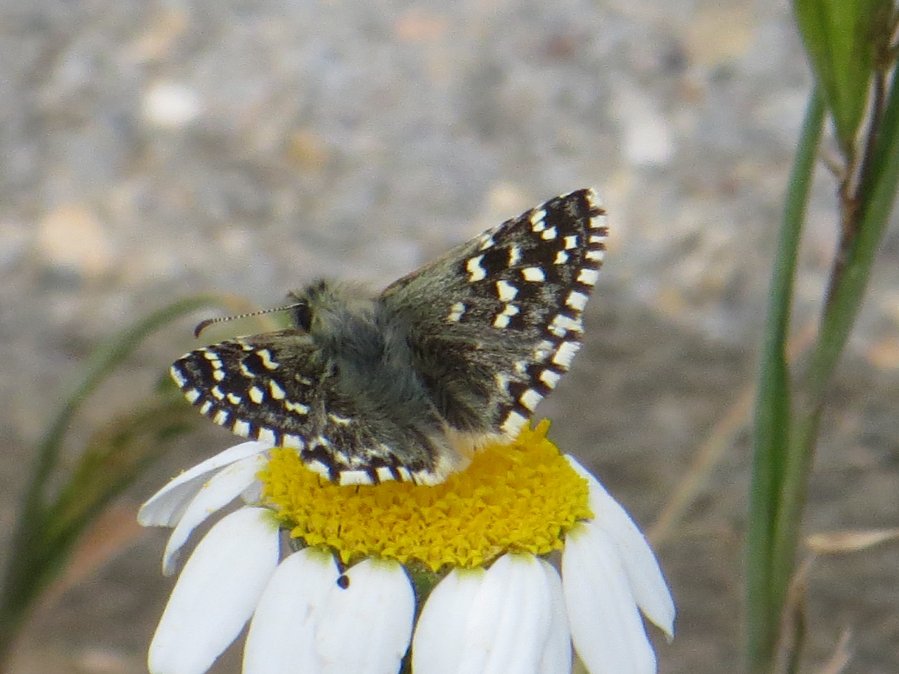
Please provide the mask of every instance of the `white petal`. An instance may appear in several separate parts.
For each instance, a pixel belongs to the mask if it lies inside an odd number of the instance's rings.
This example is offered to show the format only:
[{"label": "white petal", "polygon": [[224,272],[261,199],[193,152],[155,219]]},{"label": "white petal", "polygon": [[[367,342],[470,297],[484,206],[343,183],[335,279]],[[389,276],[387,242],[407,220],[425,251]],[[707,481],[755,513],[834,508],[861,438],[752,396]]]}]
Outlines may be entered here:
[{"label": "white petal", "polygon": [[[413,670],[418,674],[456,673],[463,674],[533,674],[540,665],[551,627],[551,593],[543,566],[531,555],[505,555],[496,561],[483,577],[461,572],[451,584],[445,584],[451,574],[435,588],[420,617],[413,648]],[[457,597],[446,596],[458,585],[463,585]]]},{"label": "white petal", "polygon": [[590,490],[590,507],[596,517],[589,526],[599,526],[609,534],[616,543],[634,595],[638,605],[648,619],[665,632],[669,639],[673,636],[673,626],[675,615],[675,606],[668,587],[653,551],[638,527],[621,505],[609,494],[596,478],[592,475],[572,457],[566,456],[573,468],[588,481]]},{"label": "white petal", "polygon": [[655,655],[648,640],[626,575],[616,550],[617,544],[601,529],[580,525],[569,531],[562,557],[562,572],[563,586],[574,647],[591,674],[650,674],[656,671]]},{"label": "white petal", "polygon": [[279,551],[278,529],[269,511],[261,508],[242,508],[219,521],[201,541],[187,562],[173,590],[149,649],[149,669],[152,674],[200,674],[208,669],[218,656],[236,637],[253,611],[266,583],[276,567]]},{"label": "white petal", "polygon": [[466,570],[454,569],[432,589],[418,620],[413,640],[412,669],[416,674],[462,674],[460,667],[464,649],[473,647],[467,640],[467,618],[470,614],[486,573],[484,569]]},{"label": "white petal", "polygon": [[210,516],[232,501],[256,481],[256,476],[265,465],[267,458],[260,453],[235,462],[220,470],[204,483],[182,514],[169,539],[163,557],[163,574],[167,576],[173,574],[180,550],[194,529]]},{"label": "white petal", "polygon": [[550,626],[537,674],[555,674],[571,672],[572,662],[571,641],[562,583],[558,573],[555,568],[541,558],[540,562],[546,577],[546,581],[550,596]]},{"label": "white petal", "polygon": [[505,555],[494,563],[488,571],[482,588],[483,594],[482,604],[485,616],[492,606],[499,604],[502,610],[496,622],[492,649],[486,671],[528,674],[534,672],[540,661],[549,631],[551,620],[551,599],[545,573],[537,559],[531,555]]},{"label": "white petal", "polygon": [[289,556],[280,564],[263,592],[249,629],[243,658],[243,674],[293,674],[298,671],[318,674],[315,638],[315,625],[326,596],[340,575],[333,557],[314,548],[306,548]]},{"label": "white petal", "polygon": [[350,583],[345,589],[334,582],[324,601],[316,627],[315,642],[320,669],[304,670],[324,674],[397,674],[402,659],[409,647],[415,608],[415,598],[411,583],[402,567],[397,562],[368,559],[350,568],[344,573]]},{"label": "white petal", "polygon": [[180,518],[188,504],[210,473],[239,460],[269,450],[271,446],[260,442],[250,441],[231,447],[183,472],[171,480],[142,506],[138,514],[138,522],[144,526],[174,526]]}]

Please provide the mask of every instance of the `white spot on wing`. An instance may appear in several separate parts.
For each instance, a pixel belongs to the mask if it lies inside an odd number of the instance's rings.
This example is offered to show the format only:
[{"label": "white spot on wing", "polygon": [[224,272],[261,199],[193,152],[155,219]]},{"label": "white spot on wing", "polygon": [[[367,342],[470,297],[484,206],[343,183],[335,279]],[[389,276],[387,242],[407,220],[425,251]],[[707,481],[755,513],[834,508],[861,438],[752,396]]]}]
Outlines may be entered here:
[{"label": "white spot on wing", "polygon": [[269,380],[269,386],[270,392],[274,400],[283,400],[286,394],[283,388],[274,380]]},{"label": "white spot on wing", "polygon": [[592,261],[599,262],[603,261],[604,257],[603,251],[599,250],[590,250],[585,254],[585,258]]},{"label": "white spot on wing", "polygon": [[260,404],[264,398],[264,391],[256,386],[251,386],[248,390],[248,395],[251,401],[256,404]]},{"label": "white spot on wing", "polygon": [[267,444],[274,446],[276,443],[276,437],[273,431],[267,428],[259,428],[257,437],[258,441],[262,443]]},{"label": "white spot on wing", "polygon": [[527,421],[526,417],[515,411],[510,411],[501,425],[501,429],[507,436],[514,436]]},{"label": "white spot on wing", "polygon": [[378,478],[381,482],[390,481],[396,479],[393,473],[387,466],[381,466],[376,469],[376,473]]},{"label": "white spot on wing", "polygon": [[418,485],[432,486],[440,483],[444,480],[439,473],[433,473],[426,470],[422,470],[411,473],[411,481]]},{"label": "white spot on wing", "polygon": [[241,397],[231,392],[226,395],[228,402],[234,405],[238,404],[242,401]]},{"label": "white spot on wing", "polygon": [[197,389],[193,389],[184,390],[184,395],[189,402],[193,403],[200,398],[200,393]]},{"label": "white spot on wing", "polygon": [[269,370],[274,370],[279,367],[279,363],[273,360],[271,352],[267,349],[259,349],[257,353],[262,361],[264,367]]},{"label": "white spot on wing", "polygon": [[578,247],[578,235],[568,235],[564,237],[564,246],[566,250],[574,249]]},{"label": "white spot on wing", "polygon": [[467,308],[465,304],[461,302],[455,302],[451,307],[450,313],[448,314],[447,319],[448,322],[459,322]]},{"label": "white spot on wing", "polygon": [[504,302],[509,302],[515,298],[518,293],[517,288],[505,280],[501,280],[496,283],[497,294],[500,300]]},{"label": "white spot on wing", "polygon": [[556,344],[548,340],[542,340],[534,350],[534,360],[541,361],[545,360],[545,359],[556,350]]},{"label": "white spot on wing", "polygon": [[539,393],[532,389],[527,389],[520,397],[519,399],[522,405],[529,410],[532,411],[536,408],[537,404],[542,400],[542,396]]},{"label": "white spot on wing", "polygon": [[294,448],[302,450],[305,446],[305,442],[300,436],[292,434],[284,434],[282,440],[282,446],[287,447]]},{"label": "white spot on wing", "polygon": [[554,264],[558,265],[567,263],[569,259],[569,255],[564,251],[558,251],[554,260]]},{"label": "white spot on wing", "polygon": [[594,269],[581,269],[578,274],[577,281],[590,286],[594,285],[599,276],[599,272]]},{"label": "white spot on wing", "polygon": [[284,406],[288,411],[297,413],[303,415],[308,415],[310,409],[308,405],[287,400],[284,402]]},{"label": "white spot on wing", "polygon": [[520,311],[517,305],[510,304],[506,304],[501,313],[497,315],[492,325],[497,328],[504,328],[509,325],[511,317],[517,315]]},{"label": "white spot on wing", "polygon": [[539,376],[539,379],[550,388],[554,388],[560,379],[561,377],[559,374],[551,370],[542,370]]},{"label": "white spot on wing", "polygon": [[372,484],[373,482],[371,476],[367,471],[359,470],[344,470],[339,472],[338,477],[338,481],[340,485],[359,485]]},{"label": "white spot on wing", "polygon": [[238,420],[234,422],[232,428],[232,432],[240,436],[244,437],[248,437],[250,430],[250,424],[242,420]]},{"label": "white spot on wing", "polygon": [[209,401],[205,401],[199,408],[201,414],[207,415],[214,405]]},{"label": "white spot on wing", "polygon": [[170,370],[171,375],[176,382],[179,387],[183,387],[186,385],[187,381],[183,374],[181,372],[180,368],[173,366]]},{"label": "white spot on wing", "polygon": [[546,213],[544,209],[540,208],[532,212],[530,216],[530,220],[533,232],[542,232],[546,227],[545,221]]},{"label": "white spot on wing", "polygon": [[555,316],[549,327],[550,331],[558,337],[564,337],[569,331],[578,333],[582,331],[582,325],[581,321],[560,314]]},{"label": "white spot on wing", "polygon": [[224,410],[218,410],[214,416],[213,415],[212,421],[217,424],[223,426],[227,424],[229,413]]},{"label": "white spot on wing", "polygon": [[559,346],[557,352],[553,355],[552,362],[557,365],[563,368],[568,368],[573,358],[579,347],[579,343],[568,341],[563,341]]},{"label": "white spot on wing", "polygon": [[486,270],[480,265],[484,255],[479,255],[469,259],[466,264],[466,269],[469,274],[469,282],[474,282],[482,280],[486,277]]},{"label": "white spot on wing", "polygon": [[521,252],[519,246],[512,244],[509,249],[509,257],[508,266],[513,267],[517,265],[521,258]]},{"label": "white spot on wing", "polygon": [[557,236],[557,231],[555,227],[552,227],[547,229],[541,233],[541,238],[545,240],[554,240]]},{"label": "white spot on wing", "polygon": [[522,275],[525,281],[532,282],[540,282],[545,281],[545,275],[543,270],[538,267],[529,267],[522,269]]},{"label": "white spot on wing", "polygon": [[586,305],[589,296],[584,293],[576,291],[571,291],[568,296],[565,303],[567,306],[578,311],[582,311]]},{"label": "white spot on wing", "polygon": [[318,460],[307,461],[305,465],[312,471],[329,479],[330,479],[330,471],[328,466],[322,462]]}]

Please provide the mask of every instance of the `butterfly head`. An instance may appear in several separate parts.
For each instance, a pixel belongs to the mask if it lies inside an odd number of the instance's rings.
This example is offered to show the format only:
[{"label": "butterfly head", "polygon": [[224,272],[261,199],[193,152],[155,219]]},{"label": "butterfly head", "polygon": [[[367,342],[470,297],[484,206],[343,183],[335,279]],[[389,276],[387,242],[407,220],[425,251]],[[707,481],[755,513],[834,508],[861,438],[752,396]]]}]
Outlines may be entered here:
[{"label": "butterfly head", "polygon": [[371,294],[364,289],[353,285],[342,283],[335,283],[325,280],[317,280],[298,291],[289,293],[290,298],[295,302],[291,308],[291,317],[296,327],[318,340],[326,340],[345,333],[360,321],[370,322],[375,301]]}]

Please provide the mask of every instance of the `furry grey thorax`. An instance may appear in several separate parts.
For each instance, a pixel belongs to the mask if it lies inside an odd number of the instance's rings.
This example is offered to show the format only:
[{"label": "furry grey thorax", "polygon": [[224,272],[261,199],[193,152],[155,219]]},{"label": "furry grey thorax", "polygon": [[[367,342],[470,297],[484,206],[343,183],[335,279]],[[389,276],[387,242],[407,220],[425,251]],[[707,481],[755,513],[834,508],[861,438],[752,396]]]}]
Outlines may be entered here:
[{"label": "furry grey thorax", "polygon": [[440,432],[439,420],[422,382],[414,367],[407,322],[391,312],[365,288],[350,284],[319,280],[292,294],[299,307],[292,312],[297,328],[305,331],[319,348],[331,369],[337,390],[400,426],[415,426],[427,434]]}]

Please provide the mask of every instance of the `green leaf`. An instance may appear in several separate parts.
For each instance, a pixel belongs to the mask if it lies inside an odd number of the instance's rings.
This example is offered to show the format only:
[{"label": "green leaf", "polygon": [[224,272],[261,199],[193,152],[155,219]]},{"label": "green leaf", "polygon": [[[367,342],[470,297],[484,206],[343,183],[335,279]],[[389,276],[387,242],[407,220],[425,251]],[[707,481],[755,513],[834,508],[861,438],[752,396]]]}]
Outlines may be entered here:
[{"label": "green leaf", "polygon": [[812,64],[816,79],[823,92],[833,119],[839,141],[844,152],[851,157],[858,128],[865,110],[868,90],[877,52],[888,38],[888,21],[892,8],[892,0],[794,0],[794,10],[801,35]]}]

